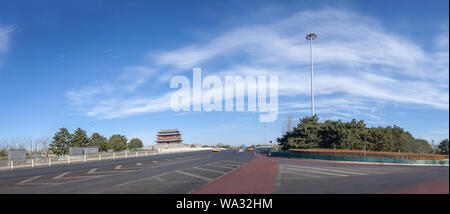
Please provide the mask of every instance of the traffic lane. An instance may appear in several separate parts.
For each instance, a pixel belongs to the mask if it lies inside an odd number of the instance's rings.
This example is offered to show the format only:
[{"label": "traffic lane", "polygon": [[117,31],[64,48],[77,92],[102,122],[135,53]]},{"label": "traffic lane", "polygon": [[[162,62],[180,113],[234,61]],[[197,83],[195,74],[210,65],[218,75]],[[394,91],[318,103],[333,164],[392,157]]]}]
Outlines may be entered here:
[{"label": "traffic lane", "polygon": [[0,180],[0,193],[16,193],[25,191],[29,192],[31,187],[48,186],[57,185],[63,183],[69,183],[78,180],[87,180],[91,178],[95,178],[119,173],[136,171],[145,168],[149,168],[173,164],[188,160],[195,159],[196,156],[185,156],[181,157],[172,157],[164,159],[160,159],[157,161],[153,160],[149,160],[145,162],[141,162],[115,165],[98,168],[84,169],[57,173],[45,174],[29,177],[24,177]]},{"label": "traffic lane", "polygon": [[426,182],[409,186],[401,188],[392,189],[387,191],[381,192],[381,194],[449,194],[449,181],[448,179],[446,180],[441,180]]},{"label": "traffic lane", "polygon": [[307,163],[288,161],[280,161],[279,172],[277,180],[277,193],[310,194],[324,194],[368,193],[376,193],[392,189],[434,180],[448,180],[448,167],[419,167],[397,166],[372,166],[350,165],[345,165],[317,163]]},{"label": "traffic lane", "polygon": [[[216,161],[198,165],[192,167],[174,170],[151,177],[135,180],[117,185],[103,193],[141,193],[164,194],[183,194],[190,193],[195,190],[227,174],[245,163],[233,160],[231,163],[229,159],[220,161]],[[211,169],[211,166],[216,167],[215,169]]]},{"label": "traffic lane", "polygon": [[73,163],[65,165],[56,165],[48,167],[40,167],[23,169],[5,170],[0,171],[0,181],[6,179],[35,176],[40,175],[47,174],[64,172],[77,170],[94,168],[108,166],[119,164],[124,164],[140,162],[150,160],[157,160],[169,158],[174,157],[192,156],[199,155],[208,154],[212,151],[197,151],[199,152],[180,153],[174,154],[154,155],[156,156],[151,155],[144,157],[130,157],[126,159],[105,160],[97,161],[90,161],[86,163]]},{"label": "traffic lane", "polygon": [[309,179],[292,179],[281,181],[277,189],[277,193],[286,194],[374,194],[405,186],[417,184],[430,178],[423,178],[421,173],[417,173],[413,174],[397,174],[377,175],[365,176],[367,177],[358,176],[339,178],[325,178],[319,179],[315,178]]},{"label": "traffic lane", "polygon": [[[139,170],[110,175],[98,178],[93,178],[58,184],[38,187],[30,189],[23,190],[19,193],[76,193],[88,193],[86,194],[95,193],[171,193],[173,188],[185,188],[191,190],[197,187],[196,185],[187,183],[186,186],[173,187],[176,185],[169,185],[168,188],[157,188],[163,185],[160,184],[155,184],[151,183],[147,184],[144,182],[143,186],[138,185],[134,188],[124,188],[125,185],[120,185],[130,183],[132,184],[139,183],[148,179],[148,178],[160,175],[195,167],[213,162],[228,160],[242,161],[244,162],[249,161],[255,156],[247,154],[241,154],[234,151],[221,151],[223,152],[205,154],[200,158],[190,160],[172,164],[150,168],[144,168]],[[188,193],[181,189],[176,192],[179,193]],[[157,186],[156,191],[150,191],[153,187],[151,186]],[[202,182],[196,182],[200,185],[203,185]],[[151,185],[148,187],[145,185]]]}]

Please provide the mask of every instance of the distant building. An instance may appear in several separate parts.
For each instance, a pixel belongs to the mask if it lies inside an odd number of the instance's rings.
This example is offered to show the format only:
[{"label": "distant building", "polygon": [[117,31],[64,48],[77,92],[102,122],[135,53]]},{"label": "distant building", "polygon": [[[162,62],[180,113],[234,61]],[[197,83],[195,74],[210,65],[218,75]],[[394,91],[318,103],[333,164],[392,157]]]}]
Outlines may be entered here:
[{"label": "distant building", "polygon": [[159,144],[181,144],[182,141],[180,131],[177,129],[171,129],[167,130],[162,130],[158,132],[157,137],[156,143]]}]

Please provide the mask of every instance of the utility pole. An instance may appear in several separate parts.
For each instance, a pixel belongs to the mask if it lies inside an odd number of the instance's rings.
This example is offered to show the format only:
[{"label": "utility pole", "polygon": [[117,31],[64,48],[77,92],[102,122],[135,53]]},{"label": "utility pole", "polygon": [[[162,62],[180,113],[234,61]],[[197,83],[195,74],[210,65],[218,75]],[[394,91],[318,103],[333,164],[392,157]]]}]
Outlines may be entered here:
[{"label": "utility pole", "polygon": [[272,120],[272,136],[271,145],[273,148],[274,140],[274,135],[273,137],[274,132],[274,128],[273,124],[274,125]]},{"label": "utility pole", "polygon": [[265,131],[265,143],[267,146],[267,125],[264,125]]},{"label": "utility pole", "polygon": [[314,116],[315,115],[314,110],[314,95],[313,78],[313,53],[312,42],[317,36],[316,34],[312,33],[308,34],[307,34],[305,38],[308,40],[310,40],[310,52],[311,70],[311,108],[312,116]]}]

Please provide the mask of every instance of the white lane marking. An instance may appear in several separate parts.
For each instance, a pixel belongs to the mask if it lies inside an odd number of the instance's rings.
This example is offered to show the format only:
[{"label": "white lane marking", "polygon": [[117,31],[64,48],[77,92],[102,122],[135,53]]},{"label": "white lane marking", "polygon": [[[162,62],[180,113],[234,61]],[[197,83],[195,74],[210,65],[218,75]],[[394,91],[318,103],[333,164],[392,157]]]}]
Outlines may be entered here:
[{"label": "white lane marking", "polygon": [[118,170],[122,168],[122,165],[117,165],[114,169],[114,170]]},{"label": "white lane marking", "polygon": [[72,179],[80,179],[91,178],[102,177],[106,175],[94,175],[86,176],[88,175],[84,175],[82,176],[75,176],[65,177],[63,178]]},{"label": "white lane marking", "polygon": [[243,163],[242,162],[228,161],[222,161],[225,163],[229,163],[238,165],[242,165]]},{"label": "white lane marking", "polygon": [[118,173],[126,172],[137,171],[135,170],[121,170],[119,171],[101,171],[97,172],[97,171],[90,173],[93,174],[109,174],[113,173],[111,174]]},{"label": "white lane marking", "polygon": [[344,174],[362,175],[367,175],[369,174],[359,172],[355,172],[343,170],[339,170],[327,168],[309,167],[306,166],[292,165],[291,164],[287,166],[293,168],[310,169],[311,169],[319,171],[332,172]]},{"label": "white lane marking", "polygon": [[27,185],[31,186],[42,185],[50,185],[48,186],[53,185],[55,185],[55,183],[24,183],[22,184],[15,184],[18,185]]},{"label": "white lane marking", "polygon": [[[280,174],[280,179],[283,180],[298,179],[303,177],[312,178],[325,178],[325,176],[316,175],[310,174],[306,174],[303,172],[295,171],[291,171],[288,169],[283,169],[283,171],[281,175]],[[285,176],[283,176],[287,174],[293,175],[300,176],[301,177],[289,178],[285,178]]]},{"label": "white lane marking", "polygon": [[56,179],[60,179],[64,177],[66,175],[72,172],[66,172],[64,173],[63,173],[59,175],[52,178],[53,180]]},{"label": "white lane marking", "polygon": [[310,173],[321,174],[337,176],[347,176],[349,175],[338,174],[334,173],[326,172],[310,169],[293,168],[290,168],[286,167],[283,169],[291,171],[296,171]]},{"label": "white lane marking", "polygon": [[137,166],[141,166],[143,164],[141,163],[136,163]]},{"label": "white lane marking", "polygon": [[241,165],[242,164],[235,164],[224,162],[214,162],[220,164],[227,166],[237,167]]},{"label": "white lane marking", "polygon": [[42,175],[38,176],[35,176],[30,178],[17,183],[17,185],[21,185],[29,182],[38,178],[42,177]]},{"label": "white lane marking", "polygon": [[212,172],[222,174],[227,173],[225,172],[224,172],[216,170],[209,169],[198,167],[194,167],[192,168],[196,169]]},{"label": "white lane marking", "polygon": [[158,163],[158,161],[150,161],[153,163]]},{"label": "white lane marking", "polygon": [[388,172],[382,172],[376,171],[369,169],[361,169],[357,168],[359,169],[347,168],[342,168],[343,170],[348,171],[358,172],[362,173],[377,174],[388,174]]},{"label": "white lane marking", "polygon": [[423,170],[411,169],[403,169],[389,168],[385,168],[381,167],[379,168],[356,168],[359,170],[366,170],[372,173],[377,174],[391,174],[398,173],[419,172]]},{"label": "white lane marking", "polygon": [[157,180],[161,182],[165,182],[165,180],[159,176],[157,176],[153,177]]},{"label": "white lane marking", "polygon": [[232,169],[237,168],[235,167],[227,166],[219,165],[215,163],[208,163],[210,164],[205,164],[207,165],[219,167],[223,168]]},{"label": "white lane marking", "polygon": [[213,179],[206,177],[190,173],[178,170],[174,172],[185,175],[191,177],[197,178],[208,182],[213,180]]},{"label": "white lane marking", "polygon": [[283,170],[283,166],[282,164],[278,164],[278,168],[276,180],[276,185],[279,186],[280,186],[280,182],[279,181],[281,178],[281,171]]},{"label": "white lane marking", "polygon": [[97,168],[94,168],[90,170],[86,173],[88,174],[91,174],[96,172]]},{"label": "white lane marking", "polygon": [[157,175],[151,177],[147,177],[143,178],[130,181],[115,185],[115,187],[123,186],[126,185],[142,181],[150,180],[156,178],[158,180],[165,181],[161,178],[158,177],[168,174],[173,172],[170,172],[172,171],[168,172]]}]

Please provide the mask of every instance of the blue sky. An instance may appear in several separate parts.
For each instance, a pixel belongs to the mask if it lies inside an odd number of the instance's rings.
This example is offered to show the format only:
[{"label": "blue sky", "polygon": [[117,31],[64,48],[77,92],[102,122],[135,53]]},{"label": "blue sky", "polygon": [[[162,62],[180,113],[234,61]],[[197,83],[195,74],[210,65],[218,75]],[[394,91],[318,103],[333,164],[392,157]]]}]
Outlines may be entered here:
[{"label": "blue sky", "polygon": [[277,75],[279,79],[279,116],[273,124],[274,138],[279,137],[288,113],[300,118],[310,114],[309,79],[309,42],[303,37],[310,32],[318,33],[318,38],[314,41],[316,112],[319,118],[348,121],[354,118],[364,120],[368,126],[384,126],[396,124],[411,132],[415,137],[437,142],[449,136],[449,1],[343,1],[190,1],[0,1],[0,139],[51,137],[62,126],[72,131],[79,127],[90,133],[95,131],[107,136],[117,133],[124,134],[129,138],[140,137],[147,146],[153,144],[159,129],[180,128],[186,143],[217,144],[256,144],[264,142],[264,124],[268,125],[268,138],[271,138],[271,123],[258,122],[258,112],[175,112],[168,108],[167,95],[175,91],[169,87],[172,76],[181,75],[192,78],[192,67],[201,67],[204,75],[223,77],[227,75]]}]

